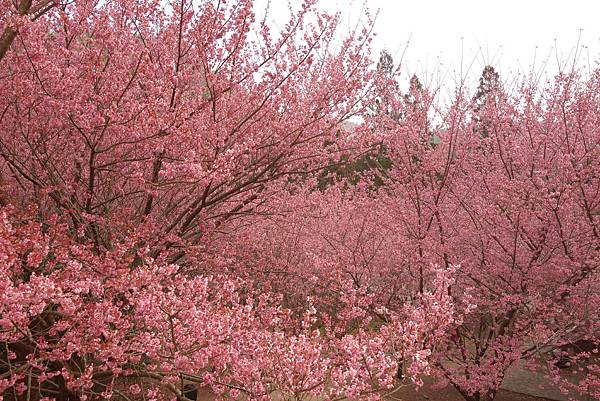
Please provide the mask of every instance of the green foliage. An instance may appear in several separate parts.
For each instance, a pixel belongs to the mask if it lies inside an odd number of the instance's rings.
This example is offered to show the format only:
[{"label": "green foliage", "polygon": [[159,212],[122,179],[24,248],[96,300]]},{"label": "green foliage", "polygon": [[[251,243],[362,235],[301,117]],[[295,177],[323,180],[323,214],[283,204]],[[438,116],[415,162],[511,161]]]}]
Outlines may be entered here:
[{"label": "green foliage", "polygon": [[473,131],[479,134],[481,138],[485,138],[489,137],[492,123],[485,117],[485,109],[491,105],[495,104],[497,100],[496,97],[498,93],[502,90],[502,86],[498,72],[492,66],[486,65],[483,70],[480,78],[478,87],[472,101],[473,105],[473,117],[477,124]]},{"label": "green foliage", "polygon": [[370,180],[370,186],[377,188],[383,186],[386,173],[392,166],[392,161],[385,150],[384,145],[379,145],[377,150],[366,153],[357,158],[352,158],[346,154],[341,156],[339,160],[326,167],[318,178],[318,186],[320,190],[324,190],[331,185],[337,182],[343,182],[353,186],[364,180]]}]

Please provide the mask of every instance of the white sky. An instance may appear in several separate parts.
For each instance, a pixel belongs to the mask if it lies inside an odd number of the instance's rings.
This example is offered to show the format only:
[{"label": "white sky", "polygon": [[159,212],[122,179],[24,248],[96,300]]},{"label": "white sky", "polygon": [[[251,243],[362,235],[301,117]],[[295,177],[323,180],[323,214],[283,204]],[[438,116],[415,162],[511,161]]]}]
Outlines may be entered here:
[{"label": "white sky", "polygon": [[[493,64],[505,77],[532,71],[553,75],[558,71],[559,60],[570,68],[572,64],[574,51],[578,49],[578,63],[585,68],[594,68],[600,60],[600,0],[370,0],[365,1],[372,14],[379,10],[375,28],[377,35],[373,43],[374,57],[378,56],[380,50],[385,47],[398,63],[405,49],[402,70],[409,74],[416,73],[425,81],[432,83],[437,79],[451,79],[461,76],[461,63],[463,76],[477,77],[485,64]],[[364,0],[322,0],[321,5],[331,10],[340,9],[345,11],[347,30],[360,18]],[[283,22],[287,0],[271,0],[272,9],[271,20]],[[290,0],[293,6],[300,5],[300,0]]]}]

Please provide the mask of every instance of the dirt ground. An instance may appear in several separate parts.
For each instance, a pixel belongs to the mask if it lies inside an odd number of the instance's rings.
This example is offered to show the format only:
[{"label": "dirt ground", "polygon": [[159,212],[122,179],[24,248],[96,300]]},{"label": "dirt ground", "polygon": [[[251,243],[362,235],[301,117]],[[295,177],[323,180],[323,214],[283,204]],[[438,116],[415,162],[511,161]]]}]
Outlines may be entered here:
[{"label": "dirt ground", "polygon": [[[561,393],[545,379],[543,375],[534,373],[526,370],[520,364],[516,364],[504,380],[503,387],[496,396],[495,401],[567,401],[570,397]],[[441,389],[432,387],[433,380],[430,378],[424,378],[424,386],[418,389],[410,383],[408,383],[397,390],[386,398],[391,401],[465,401],[461,394],[451,386]],[[214,401],[214,395],[205,390],[201,390],[197,400],[200,401]],[[586,397],[581,398],[571,393],[571,397],[583,401],[587,401],[591,399]],[[562,372],[567,376],[574,375],[566,369]]]},{"label": "dirt ground", "polygon": [[[572,393],[568,394],[564,394],[541,373],[536,373],[525,369],[522,362],[514,365],[509,371],[503,382],[503,387],[496,396],[495,401],[566,401],[573,399],[584,401],[592,400],[591,396]],[[431,381],[425,378],[425,385],[421,388],[416,390],[414,386],[408,385],[399,389],[390,399],[397,401],[465,401],[462,397],[455,389],[450,386],[443,389],[432,389]],[[576,369],[563,369],[561,372],[564,378],[573,382],[577,382],[582,379],[581,373]]]},{"label": "dirt ground", "polygon": [[[389,397],[390,400],[395,401],[464,401],[464,398],[454,389],[450,387],[442,389],[431,389],[431,387],[426,384],[425,386],[417,390],[413,387],[409,386],[399,389],[396,393]],[[495,401],[551,401],[550,399],[537,397],[514,392],[505,390],[500,390],[495,399]]]},{"label": "dirt ground", "polygon": [[[464,401],[464,398],[454,389],[450,387],[442,389],[432,389],[426,383],[425,386],[417,390],[412,386],[406,386],[401,388],[392,395],[386,398],[392,401]],[[550,399],[532,396],[504,390],[500,390],[494,401],[554,401]],[[203,392],[198,395],[197,401],[214,401],[214,396],[207,392]]]}]

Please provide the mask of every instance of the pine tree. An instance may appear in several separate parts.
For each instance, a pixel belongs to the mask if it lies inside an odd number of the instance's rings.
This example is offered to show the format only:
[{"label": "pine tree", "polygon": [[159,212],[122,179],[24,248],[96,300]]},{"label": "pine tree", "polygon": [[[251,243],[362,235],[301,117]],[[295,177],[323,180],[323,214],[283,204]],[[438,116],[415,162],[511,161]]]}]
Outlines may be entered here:
[{"label": "pine tree", "polygon": [[473,117],[476,124],[475,131],[479,133],[482,138],[488,138],[491,127],[491,123],[488,118],[485,117],[487,108],[495,106],[498,101],[498,95],[502,90],[502,84],[498,73],[493,66],[486,65],[483,70],[479,82],[478,88],[472,101],[473,105]]},{"label": "pine tree", "polygon": [[393,58],[388,51],[384,49],[381,52],[379,61],[377,65],[377,71],[387,77],[392,77],[394,70],[394,63]]}]

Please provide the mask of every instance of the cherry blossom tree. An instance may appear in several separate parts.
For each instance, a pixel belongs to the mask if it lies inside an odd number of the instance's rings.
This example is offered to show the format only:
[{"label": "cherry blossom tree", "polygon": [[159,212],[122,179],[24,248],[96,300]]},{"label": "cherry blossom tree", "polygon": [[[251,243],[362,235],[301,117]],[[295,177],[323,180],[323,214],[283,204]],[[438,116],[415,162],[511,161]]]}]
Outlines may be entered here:
[{"label": "cherry blossom tree", "polygon": [[[270,214],[271,204],[295,192],[307,171],[317,171],[348,144],[336,135],[339,124],[362,109],[369,94],[369,24],[332,44],[340,16],[318,12],[316,1],[306,0],[276,35],[264,21],[256,20],[253,1],[139,2],[135,1],[3,3],[0,18],[0,140],[2,200],[2,300],[0,304],[1,377],[0,392],[5,399],[48,399],[75,400],[115,398],[185,399],[185,384],[208,386],[222,398],[236,398],[241,392],[251,399],[268,399],[275,393],[288,400],[309,396],[378,398],[378,392],[392,387],[396,364],[388,335],[363,328],[350,328],[349,318],[329,319],[326,310],[316,310],[308,299],[297,308],[285,306],[278,292],[259,281],[232,271],[236,255],[219,252],[222,242],[241,240],[244,226],[251,218]],[[359,305],[343,306],[358,313]]]},{"label": "cherry blossom tree", "polygon": [[[354,313],[347,318],[338,318],[334,324],[317,323],[326,315],[311,306],[297,319],[291,309],[282,307],[282,301],[276,293],[261,291],[247,282],[220,276],[178,275],[179,265],[155,263],[146,248],[133,253],[128,241],[101,255],[96,255],[93,244],[82,245],[71,236],[66,225],[52,219],[41,225],[35,213],[19,213],[11,206],[2,209],[1,233],[2,281],[0,333],[2,344],[3,377],[1,383],[4,399],[96,399],[137,397],[141,394],[150,399],[184,399],[185,382],[209,387],[221,398],[236,398],[242,393],[252,399],[270,399],[274,393],[285,399],[301,399],[306,396],[378,398],[378,392],[392,388],[396,364],[390,351],[394,335],[404,322],[394,322],[379,333],[350,327],[352,319],[360,315],[361,305],[348,298],[346,308]],[[420,325],[411,328],[413,335],[420,335]]]},{"label": "cherry blossom tree", "polygon": [[[534,366],[546,365],[545,372],[563,388],[596,397],[600,396],[597,361],[600,311],[598,307],[599,263],[600,141],[598,98],[599,72],[595,71],[586,79],[575,73],[561,75],[541,88],[526,80],[512,93],[504,92],[496,76],[486,94],[470,101],[465,89],[460,87],[448,108],[440,108],[434,92],[411,92],[410,98],[418,101],[420,108],[397,93],[394,107],[403,118],[398,122],[386,113],[373,116],[370,122],[373,131],[380,134],[392,164],[377,202],[386,203],[383,213],[372,213],[373,220],[385,215],[379,225],[392,224],[395,247],[383,246],[378,257],[385,260],[405,258],[405,263],[394,262],[399,275],[412,285],[412,293],[421,293],[428,287],[429,267],[437,265],[456,270],[454,284],[448,288],[457,316],[443,341],[432,350],[434,373],[448,381],[468,400],[476,401],[493,399],[510,367],[523,360]],[[556,357],[547,350],[578,342],[589,343],[589,348],[570,355],[572,362],[587,373],[579,383],[572,383],[562,378],[555,366]],[[387,102],[393,104],[394,93],[386,93]],[[405,284],[405,297],[411,294],[409,285]],[[366,273],[380,266],[375,262]]]},{"label": "cherry blossom tree", "polygon": [[[408,95],[400,93],[389,58],[377,71],[369,56],[370,22],[341,38],[337,29],[341,16],[320,12],[316,0],[305,0],[277,34],[255,14],[253,1],[46,1],[0,2],[0,394],[8,400],[185,399],[185,385],[205,386],[222,398],[302,400],[307,397],[376,399],[385,396],[406,373],[416,382],[425,373],[451,383],[469,401],[493,400],[509,369],[521,360],[544,369],[560,387],[600,398],[597,352],[599,327],[600,73],[560,75],[542,87],[525,80],[519,89],[506,93],[492,69],[487,69],[485,95],[472,97],[460,86],[448,106],[440,105],[438,94],[411,78]],[[586,373],[579,383],[564,380],[555,362],[566,357],[548,352],[582,341],[597,347],[566,356]],[[342,123],[359,114],[363,121],[347,133]]]},{"label": "cherry blossom tree", "polygon": [[[598,398],[599,281],[598,258],[600,253],[598,233],[600,197],[598,103],[598,70],[585,79],[574,73],[562,75],[540,87],[526,80],[512,93],[505,92],[499,83],[489,87],[486,95],[473,98],[461,87],[447,108],[440,107],[434,93],[412,83],[409,95],[399,94],[396,83],[387,76],[379,77],[378,96],[387,100],[385,112],[368,114],[354,133],[356,140],[382,145],[390,164],[373,172],[384,180],[381,186],[370,185],[369,177],[302,196],[307,207],[275,216],[246,243],[265,249],[260,263],[246,267],[269,277],[274,286],[284,289],[293,304],[298,289],[315,297],[337,316],[347,316],[342,300],[359,295],[370,325],[387,324],[390,312],[408,325],[416,314],[410,309],[431,295],[444,291],[453,307],[452,314],[429,314],[425,320],[442,329],[425,331],[417,342],[430,353],[425,371],[454,386],[468,401],[493,400],[510,369],[521,363],[546,375],[561,389]],[[569,379],[557,369],[565,360],[582,373],[576,381]],[[413,346],[408,357],[404,357],[399,346],[396,355],[409,371],[418,353]],[[438,278],[440,270],[453,278],[440,286]],[[569,344],[587,344],[578,348]]]}]

